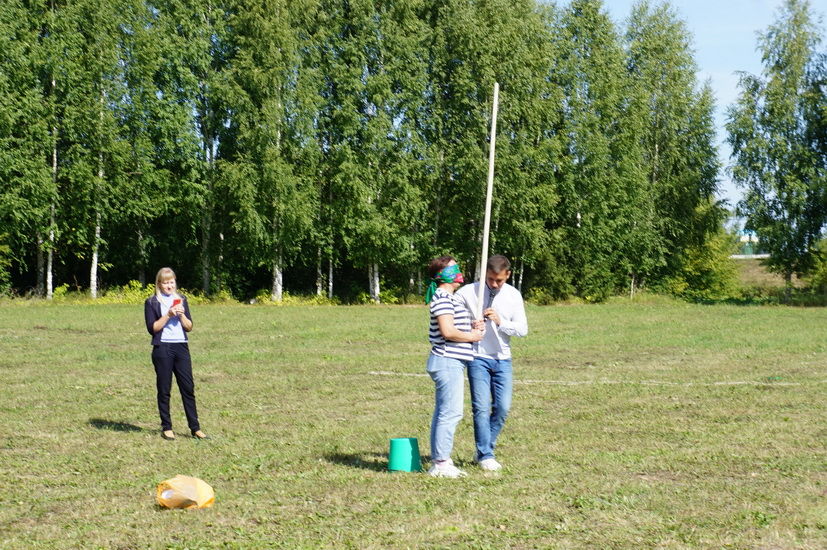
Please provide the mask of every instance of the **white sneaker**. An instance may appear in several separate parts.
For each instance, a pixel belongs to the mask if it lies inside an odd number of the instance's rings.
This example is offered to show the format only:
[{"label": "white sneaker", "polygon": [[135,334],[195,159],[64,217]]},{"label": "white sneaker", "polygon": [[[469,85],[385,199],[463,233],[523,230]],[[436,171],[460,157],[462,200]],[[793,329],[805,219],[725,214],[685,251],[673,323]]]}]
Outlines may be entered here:
[{"label": "white sneaker", "polygon": [[502,465],[493,458],[488,458],[482,460],[478,462],[480,468],[486,471],[498,471],[502,469]]},{"label": "white sneaker", "polygon": [[466,477],[467,473],[456,467],[450,459],[441,463],[434,463],[428,471],[428,474],[434,477],[438,477],[455,478]]}]

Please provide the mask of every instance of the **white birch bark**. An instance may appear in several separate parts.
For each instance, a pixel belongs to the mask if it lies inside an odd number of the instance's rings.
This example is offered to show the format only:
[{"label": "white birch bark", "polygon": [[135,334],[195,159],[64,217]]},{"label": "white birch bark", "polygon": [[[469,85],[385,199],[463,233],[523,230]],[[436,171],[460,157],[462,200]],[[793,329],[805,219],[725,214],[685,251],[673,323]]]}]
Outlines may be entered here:
[{"label": "white birch bark", "polygon": [[376,303],[380,303],[380,298],[379,296],[380,292],[379,271],[378,264],[372,263],[369,267],[369,280],[370,298]]},{"label": "white birch bark", "polygon": [[[50,209],[50,222],[49,239],[50,245],[47,252],[46,269],[46,298],[50,300],[53,298],[53,259],[55,236],[54,228],[55,222],[55,207],[53,202]],[[56,150],[55,152],[55,162],[56,160]]]},{"label": "white birch bark", "polygon": [[[90,271],[90,294],[93,299],[96,299],[98,295],[98,277],[97,277],[99,253],[99,247],[101,228],[101,215],[99,210],[96,210],[96,217],[94,237],[92,251],[92,257]],[[102,168],[99,172],[99,176],[102,172]]]},{"label": "white birch bark", "polygon": [[36,295],[40,297],[44,296],[45,286],[45,263],[43,247],[44,247],[44,241],[41,232],[37,231],[36,235],[37,249],[36,268],[37,272],[36,283]]},{"label": "white birch bark", "polygon": [[224,237],[223,232],[219,232],[218,237],[218,253],[216,265],[216,271],[215,275],[216,283],[216,287],[220,292],[223,287],[222,271],[223,261],[223,253]]},{"label": "white birch bark", "polygon": [[[92,245],[92,257],[90,269],[90,294],[93,299],[98,298],[98,269],[100,246],[101,224],[101,212],[97,204],[101,184],[105,175],[103,167],[103,154],[99,151],[98,156],[99,163],[96,186],[93,198],[93,202],[95,205],[95,224],[94,237]],[[101,118],[104,113],[101,112]]]},{"label": "white birch bark", "polygon": [[[53,259],[55,240],[55,202],[53,198],[50,208],[49,246],[47,252],[45,281],[46,289],[46,298],[50,300],[53,298]],[[53,188],[56,194],[57,184],[57,171],[58,163],[57,140],[57,126],[52,126],[52,180]],[[52,95],[55,95],[56,81],[53,77],[51,83],[52,91]]]},{"label": "white birch bark", "polygon": [[520,262],[519,276],[517,288],[522,294],[523,280],[524,268],[524,264],[522,260]]},{"label": "white birch bark", "polygon": [[281,264],[281,254],[278,254],[277,259],[273,261],[271,296],[271,300],[277,302],[281,302],[283,298],[283,272]]},{"label": "white birch bark", "polygon": [[333,261],[331,256],[328,262],[328,277],[327,284],[328,288],[327,292],[328,298],[332,300],[333,296]]},{"label": "white birch bark", "polygon": [[322,256],[321,247],[317,247],[316,275],[316,296],[322,296],[323,288],[322,260]]}]

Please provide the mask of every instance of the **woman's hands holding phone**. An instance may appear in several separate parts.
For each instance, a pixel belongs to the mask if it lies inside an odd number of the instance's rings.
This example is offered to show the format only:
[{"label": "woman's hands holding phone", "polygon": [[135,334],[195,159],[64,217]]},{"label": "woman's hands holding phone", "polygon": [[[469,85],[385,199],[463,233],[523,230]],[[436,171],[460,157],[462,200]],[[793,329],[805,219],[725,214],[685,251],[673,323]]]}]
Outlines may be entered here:
[{"label": "woman's hands holding phone", "polygon": [[180,316],[184,314],[184,309],[182,305],[182,299],[174,299],[172,305],[167,313],[167,315],[171,318],[174,316]]}]

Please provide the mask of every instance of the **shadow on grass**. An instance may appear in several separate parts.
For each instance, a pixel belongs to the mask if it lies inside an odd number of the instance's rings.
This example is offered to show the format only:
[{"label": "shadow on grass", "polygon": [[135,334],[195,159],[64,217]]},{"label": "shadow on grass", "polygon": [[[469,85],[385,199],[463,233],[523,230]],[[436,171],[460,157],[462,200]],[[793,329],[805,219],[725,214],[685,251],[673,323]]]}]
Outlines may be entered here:
[{"label": "shadow on grass", "polygon": [[103,429],[124,432],[140,432],[146,430],[143,428],[129,423],[112,421],[98,418],[93,418],[89,420],[89,425],[90,425],[98,429]]},{"label": "shadow on grass", "polygon": [[328,453],[324,455],[324,459],[331,463],[357,468],[376,471],[387,471],[388,467],[388,453],[373,453],[355,453],[351,454],[341,453]]}]

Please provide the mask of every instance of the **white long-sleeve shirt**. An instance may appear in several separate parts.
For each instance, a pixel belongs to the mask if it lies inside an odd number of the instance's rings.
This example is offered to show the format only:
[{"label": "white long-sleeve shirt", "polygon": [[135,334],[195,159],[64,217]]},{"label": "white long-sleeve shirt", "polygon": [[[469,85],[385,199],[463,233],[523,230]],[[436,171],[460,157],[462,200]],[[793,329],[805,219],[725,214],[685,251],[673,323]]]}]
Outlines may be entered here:
[{"label": "white long-sleeve shirt", "polygon": [[[474,352],[475,356],[502,360],[511,358],[510,338],[514,336],[521,337],[528,335],[528,325],[523,300],[519,291],[505,282],[496,294],[490,305],[487,304],[490,290],[486,286],[483,297],[484,303],[495,310],[502,321],[498,327],[492,320],[486,320],[486,329],[483,339],[474,345]],[[457,291],[456,295],[465,302],[466,307],[475,316],[478,312],[478,295],[480,282],[463,286]]]}]

